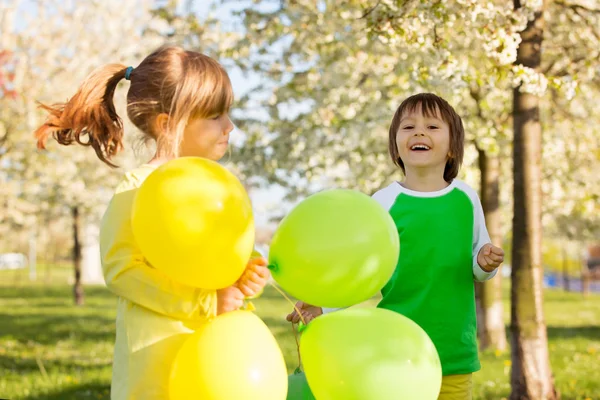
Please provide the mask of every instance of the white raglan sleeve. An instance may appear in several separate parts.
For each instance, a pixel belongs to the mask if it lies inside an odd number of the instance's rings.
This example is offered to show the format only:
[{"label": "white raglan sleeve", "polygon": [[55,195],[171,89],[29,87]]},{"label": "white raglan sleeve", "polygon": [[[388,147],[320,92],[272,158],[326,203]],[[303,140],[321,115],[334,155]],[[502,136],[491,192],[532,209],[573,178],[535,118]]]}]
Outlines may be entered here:
[{"label": "white raglan sleeve", "polygon": [[474,280],[480,282],[488,280],[492,278],[496,275],[497,269],[491,272],[484,271],[478,264],[477,259],[479,252],[484,245],[492,242],[491,241],[487,229],[481,202],[475,191],[472,188],[469,196],[473,204],[474,212],[473,246],[473,272]]}]

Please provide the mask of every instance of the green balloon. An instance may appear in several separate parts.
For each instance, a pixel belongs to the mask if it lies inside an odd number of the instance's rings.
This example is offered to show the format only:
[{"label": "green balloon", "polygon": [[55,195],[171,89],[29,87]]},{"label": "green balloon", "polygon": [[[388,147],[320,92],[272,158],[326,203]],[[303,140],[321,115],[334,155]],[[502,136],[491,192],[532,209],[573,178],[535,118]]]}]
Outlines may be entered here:
[{"label": "green balloon", "polygon": [[316,400],[312,393],[308,385],[305,374],[302,372],[297,372],[293,374],[288,376],[288,391],[287,395],[286,400]]},{"label": "green balloon", "polygon": [[330,313],[315,319],[308,325],[301,338],[300,349],[304,370],[314,396],[320,400],[373,400],[392,399],[415,400],[437,400],[441,386],[442,374],[441,365],[438,354],[430,338],[418,325],[409,319],[390,310],[375,308],[352,308]]},{"label": "green balloon", "polygon": [[362,193],[351,190],[334,189],[320,192],[307,198],[295,207],[282,221],[274,235],[269,252],[269,262],[273,278],[282,288],[293,296],[310,304],[326,307],[345,307],[360,303],[375,295],[391,278],[398,260],[400,244],[397,229],[390,215],[377,201]]}]

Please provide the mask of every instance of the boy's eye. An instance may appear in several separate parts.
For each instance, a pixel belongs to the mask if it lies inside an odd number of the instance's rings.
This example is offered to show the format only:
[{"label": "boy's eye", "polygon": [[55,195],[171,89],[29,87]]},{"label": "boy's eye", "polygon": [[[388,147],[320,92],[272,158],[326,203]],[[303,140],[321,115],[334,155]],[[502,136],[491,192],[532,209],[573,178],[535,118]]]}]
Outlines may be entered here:
[{"label": "boy's eye", "polygon": [[438,129],[438,127],[434,125],[431,125],[430,124],[429,129]]},{"label": "boy's eye", "polygon": [[402,128],[404,129],[413,129],[413,126],[412,125],[408,125],[404,127]]}]

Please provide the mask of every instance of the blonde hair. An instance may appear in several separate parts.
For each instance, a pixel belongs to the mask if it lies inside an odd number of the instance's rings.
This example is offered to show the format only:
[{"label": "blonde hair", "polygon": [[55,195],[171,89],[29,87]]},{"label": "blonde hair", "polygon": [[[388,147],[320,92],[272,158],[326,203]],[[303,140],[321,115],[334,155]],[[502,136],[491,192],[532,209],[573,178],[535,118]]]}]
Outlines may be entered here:
[{"label": "blonde hair", "polygon": [[[203,54],[171,46],[160,48],[145,58],[130,74],[131,85],[127,94],[127,114],[132,123],[148,137],[156,141],[158,154],[177,157],[184,130],[190,119],[212,117],[228,112],[233,100],[233,93],[230,80],[226,72],[218,62]],[[115,90],[119,82],[125,77],[128,68],[121,64],[109,64],[95,70],[87,77],[73,97],[65,103],[50,105],[39,105],[49,113],[46,122],[35,131],[38,148],[44,149],[48,138],[51,134],[57,142],[63,145],[79,144],[92,147],[100,160],[113,167],[111,160],[123,147],[123,122],[116,112],[113,100]],[[157,131],[156,118],[162,112],[169,116],[165,132]]]}]

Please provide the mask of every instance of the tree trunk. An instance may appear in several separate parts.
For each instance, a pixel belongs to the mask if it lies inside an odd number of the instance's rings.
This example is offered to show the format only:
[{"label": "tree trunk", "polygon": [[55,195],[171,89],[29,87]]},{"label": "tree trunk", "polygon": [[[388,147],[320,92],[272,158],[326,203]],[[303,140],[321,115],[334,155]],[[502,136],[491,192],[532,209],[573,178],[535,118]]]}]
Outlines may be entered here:
[{"label": "tree trunk", "polygon": [[[502,278],[499,271],[498,275],[493,279],[483,282],[476,282],[478,329],[478,333],[481,350],[490,349],[500,351],[505,351],[507,347],[506,334],[504,320],[504,310],[502,300]],[[481,198],[486,224],[492,243],[498,246],[502,246],[502,236],[500,226],[499,201],[499,158],[494,156],[490,157],[484,150],[478,148],[479,156],[479,166],[481,173]]]},{"label": "tree trunk", "polygon": [[[511,356],[512,360],[511,381],[512,391],[510,400],[544,400],[557,399],[549,358],[546,328],[543,313],[542,270],[541,259],[541,170],[542,130],[539,118],[539,98],[533,94],[522,93],[516,87],[513,102],[514,136],[513,156],[514,160],[514,209],[513,226],[511,308]],[[517,53],[517,63],[539,71],[544,24],[543,10],[538,10],[521,35],[522,40]],[[515,10],[521,7],[521,0],[514,0]]]},{"label": "tree trunk", "polygon": [[75,281],[74,282],[74,299],[76,305],[84,305],[84,292],[81,280],[82,272],[81,268],[82,266],[82,257],[81,244],[79,238],[81,224],[80,220],[79,207],[75,205],[72,209],[73,225],[73,250],[72,254],[73,260]]}]

